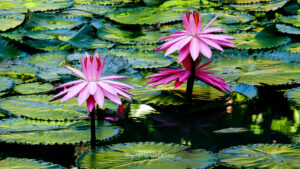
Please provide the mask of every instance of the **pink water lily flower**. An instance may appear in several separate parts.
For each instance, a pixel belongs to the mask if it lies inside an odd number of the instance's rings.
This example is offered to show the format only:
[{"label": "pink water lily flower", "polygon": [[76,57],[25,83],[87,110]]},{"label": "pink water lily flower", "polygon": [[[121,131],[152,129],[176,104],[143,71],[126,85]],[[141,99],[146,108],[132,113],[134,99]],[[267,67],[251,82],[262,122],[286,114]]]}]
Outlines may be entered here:
[{"label": "pink water lily flower", "polygon": [[[160,68],[156,70],[158,70],[164,71],[159,73],[147,76],[146,78],[152,78],[152,80],[148,81],[147,84],[152,83],[154,83],[150,86],[152,87],[164,84],[165,85],[172,82],[173,81],[175,81],[174,86],[174,88],[178,88],[180,86],[186,81],[187,81],[191,74],[191,59],[186,59],[183,61],[184,69],[170,69]],[[223,92],[226,90],[230,92],[231,90],[227,85],[224,79],[223,79],[219,77],[211,76],[213,75],[210,75],[215,73],[204,71],[210,69],[215,67],[216,66],[210,67],[205,67],[208,65],[213,61],[210,61],[196,68],[195,74],[196,78],[218,89]],[[196,65],[199,65],[200,61],[196,61]]]},{"label": "pink water lily flower", "polygon": [[65,102],[77,96],[78,96],[78,105],[82,105],[86,100],[88,109],[91,113],[96,103],[101,107],[104,105],[105,97],[121,106],[122,102],[118,96],[121,96],[127,99],[131,100],[130,95],[134,95],[126,90],[129,89],[133,89],[133,87],[123,83],[112,80],[127,78],[126,76],[109,76],[103,77],[101,76],[104,66],[105,62],[105,58],[101,61],[99,57],[97,51],[94,56],[89,56],[89,54],[85,52],[85,59],[81,58],[81,64],[83,72],[68,66],[64,66],[67,68],[78,76],[83,79],[80,80],[72,81],[65,84],[59,86],[54,89],[57,89],[72,86],[65,90],[59,93],[52,98],[51,101],[58,99],[62,97],[61,102]]},{"label": "pink water lily flower", "polygon": [[172,39],[171,40],[158,47],[155,51],[162,51],[167,49],[165,56],[166,56],[176,51],[180,51],[179,53],[178,62],[180,63],[189,55],[193,58],[194,62],[198,57],[200,52],[208,58],[211,58],[212,52],[209,46],[219,51],[223,51],[222,46],[234,48],[236,47],[232,44],[232,40],[235,40],[235,38],[226,35],[222,35],[212,34],[213,33],[223,31],[223,28],[209,28],[215,21],[218,16],[214,17],[202,30],[202,25],[200,13],[191,11],[187,14],[183,14],[182,19],[186,30],[179,31],[175,31],[173,35],[163,37],[158,40],[161,41],[168,39]]}]

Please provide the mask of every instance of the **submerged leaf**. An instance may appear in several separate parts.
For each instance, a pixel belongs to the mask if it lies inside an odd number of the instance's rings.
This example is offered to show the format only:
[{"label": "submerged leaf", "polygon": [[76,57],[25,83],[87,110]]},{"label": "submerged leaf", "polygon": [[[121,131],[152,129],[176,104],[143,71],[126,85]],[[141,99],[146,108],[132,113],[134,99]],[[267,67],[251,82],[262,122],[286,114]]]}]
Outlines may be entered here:
[{"label": "submerged leaf", "polygon": [[13,169],[11,168],[33,169],[49,169],[53,168],[58,169],[63,169],[63,167],[59,165],[46,162],[33,160],[34,159],[16,158],[5,158],[7,159],[0,160],[0,167],[9,169],[7,168]]},{"label": "submerged leaf", "polygon": [[213,130],[214,133],[223,134],[227,134],[230,133],[228,134],[235,133],[243,133],[249,131],[247,129],[243,128],[224,128],[226,129],[222,129],[214,131]]},{"label": "submerged leaf", "polygon": [[295,146],[289,145],[274,144],[272,145],[257,144],[251,145],[244,146],[236,146],[228,148],[221,150],[218,154],[219,160],[220,158],[221,163],[225,163],[227,165],[239,168],[254,168],[256,167],[260,169],[274,168],[279,169],[292,169],[300,167],[300,160],[299,162],[300,154],[300,148]]},{"label": "submerged leaf", "polygon": [[102,148],[95,151],[91,151],[87,152],[82,155],[77,159],[77,163],[78,167],[83,168],[89,169],[96,168],[127,168],[150,169],[154,168],[158,169],[173,168],[171,169],[194,168],[207,168],[211,167],[216,164],[217,160],[214,154],[202,149],[190,150],[191,151],[184,150],[188,148],[188,147],[175,144],[158,143],[148,142],[143,143],[132,143],[118,144],[107,147]]},{"label": "submerged leaf", "polygon": [[296,88],[295,88],[287,91],[285,95],[289,100],[294,102],[299,105],[300,105],[300,87]]},{"label": "submerged leaf", "polygon": [[280,50],[287,51],[289,51],[293,53],[297,53],[300,54],[300,43],[292,43],[294,44],[286,45],[281,47]]}]

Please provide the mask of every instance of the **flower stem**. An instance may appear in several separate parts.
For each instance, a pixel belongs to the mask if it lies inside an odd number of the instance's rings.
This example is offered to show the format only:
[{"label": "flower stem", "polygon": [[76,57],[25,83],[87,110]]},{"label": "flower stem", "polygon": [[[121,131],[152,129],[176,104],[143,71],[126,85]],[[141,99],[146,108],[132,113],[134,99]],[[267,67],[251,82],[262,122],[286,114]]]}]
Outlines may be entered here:
[{"label": "flower stem", "polygon": [[192,101],[192,95],[194,82],[195,78],[195,74],[196,66],[195,62],[192,58],[191,61],[191,74],[189,78],[188,79],[186,90],[186,98],[188,101]]},{"label": "flower stem", "polygon": [[94,107],[91,113],[91,149],[94,150],[95,150],[96,144],[96,135],[95,120],[96,110]]}]

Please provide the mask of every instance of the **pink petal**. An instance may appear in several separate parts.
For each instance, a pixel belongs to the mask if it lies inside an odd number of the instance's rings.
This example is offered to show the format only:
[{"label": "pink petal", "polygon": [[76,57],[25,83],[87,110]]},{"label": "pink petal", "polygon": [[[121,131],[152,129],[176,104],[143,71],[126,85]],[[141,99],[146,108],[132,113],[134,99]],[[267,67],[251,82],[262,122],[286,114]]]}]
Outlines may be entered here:
[{"label": "pink petal", "polygon": [[103,58],[103,59],[100,66],[101,66],[99,71],[97,75],[97,79],[99,79],[100,78],[103,71],[105,62],[105,58]]},{"label": "pink petal", "polygon": [[99,87],[98,87],[94,95],[94,99],[101,108],[103,107],[105,100],[104,94],[102,89]]},{"label": "pink petal", "polygon": [[78,81],[73,81],[66,83],[54,88],[55,89],[57,89],[67,87],[73,85],[79,84],[80,83],[84,81],[82,80],[76,80]]},{"label": "pink petal", "polygon": [[220,46],[216,43],[211,40],[205,38],[201,38],[201,40],[205,42],[205,43],[218,50],[223,52],[223,49],[220,47],[222,46]]},{"label": "pink petal", "polygon": [[110,93],[105,90],[103,90],[104,95],[110,100],[120,105],[121,104],[122,104],[121,100],[120,99],[117,95],[114,95]]},{"label": "pink petal", "polygon": [[85,75],[85,77],[87,77],[87,73],[86,68],[84,63],[84,59],[82,58],[80,58],[80,60],[83,72]]},{"label": "pink petal", "polygon": [[88,87],[86,87],[83,89],[82,90],[79,94],[78,99],[78,104],[80,105],[84,104],[82,103],[85,102],[88,98],[90,95],[88,91]]},{"label": "pink petal", "polygon": [[204,31],[210,27],[215,21],[218,17],[218,15],[212,19],[206,26],[203,30]]},{"label": "pink petal", "polygon": [[190,51],[189,48],[190,50],[190,44],[187,44],[187,45],[183,47],[180,51],[178,59],[178,63],[180,63],[189,55]]},{"label": "pink petal", "polygon": [[64,102],[69,100],[75,97],[87,84],[87,82],[83,82],[79,84],[72,87],[66,90],[70,91],[68,93],[68,94],[64,96],[61,100],[61,102]]},{"label": "pink petal", "polygon": [[190,71],[185,71],[184,73],[179,79],[180,82],[184,82],[190,77],[191,73]]},{"label": "pink petal", "polygon": [[206,63],[198,67],[198,68],[202,68],[210,64],[211,63],[213,62],[211,61],[210,61]]},{"label": "pink petal", "polygon": [[191,32],[190,24],[189,23],[187,19],[187,15],[185,13],[183,16],[182,14],[182,19],[186,30],[187,32]]},{"label": "pink petal", "polygon": [[214,41],[216,40],[225,42],[230,43],[231,43],[231,41],[227,39],[225,39],[227,38],[223,36],[225,35],[221,35],[209,34],[202,34],[200,35],[199,36],[201,40],[202,37],[210,39]]},{"label": "pink petal", "polygon": [[174,88],[178,88],[179,87],[183,84],[184,84],[184,82],[180,82],[178,79],[174,84]]},{"label": "pink petal", "polygon": [[190,53],[194,61],[198,58],[199,54],[199,51],[201,51],[202,45],[201,46],[199,42],[201,42],[196,38],[198,37],[195,37],[191,40],[190,45]]},{"label": "pink petal", "polygon": [[184,34],[186,33],[182,33],[178,34],[175,34],[163,37],[158,40],[158,41],[162,41],[168,39],[174,38],[182,36],[186,35]]},{"label": "pink petal", "polygon": [[92,112],[94,108],[95,104],[95,100],[94,100],[93,96],[90,96],[87,100],[87,105],[89,112]]},{"label": "pink petal", "polygon": [[199,44],[200,47],[201,45],[200,50],[200,52],[205,56],[210,59],[212,54],[211,50],[206,43],[205,44],[202,40],[198,40]]},{"label": "pink petal", "polygon": [[128,77],[126,76],[108,76],[104,77],[101,77],[100,80],[109,80],[120,79],[124,79]]},{"label": "pink petal", "polygon": [[221,28],[209,28],[201,32],[202,33],[208,34],[209,33],[220,32],[225,30]]},{"label": "pink petal", "polygon": [[114,95],[118,95],[117,94],[115,90],[113,86],[112,88],[112,86],[108,84],[103,81],[97,82],[97,84],[104,90]]},{"label": "pink petal", "polygon": [[87,79],[90,80],[91,80],[93,71],[92,68],[92,64],[90,58],[87,58],[87,60],[86,64],[87,62],[86,66],[87,74]]},{"label": "pink petal", "polygon": [[164,84],[167,84],[175,80],[180,77],[181,73],[182,72],[178,73],[177,73],[165,78]]},{"label": "pink petal", "polygon": [[219,41],[214,41],[217,43],[222,46],[234,48],[236,48],[236,46],[235,46],[230,43]]},{"label": "pink petal", "polygon": [[58,99],[62,97],[68,93],[66,92],[69,92],[68,88],[67,90],[65,90],[60,92],[49,100],[49,101],[53,101]]},{"label": "pink petal", "polygon": [[80,71],[76,69],[69,66],[66,66],[65,64],[66,69],[67,68],[80,77],[84,78],[85,79],[86,79],[85,75]]},{"label": "pink petal", "polygon": [[199,12],[199,17],[198,18],[199,22],[197,26],[197,33],[198,35],[201,31],[202,25],[202,21],[200,13]]},{"label": "pink petal", "polygon": [[89,82],[87,87],[90,94],[90,95],[94,95],[96,91],[98,86],[97,87],[97,82]]},{"label": "pink petal", "polygon": [[130,96],[129,96],[124,92],[118,89],[116,89],[118,94],[123,97],[129,100],[131,100]]},{"label": "pink petal", "polygon": [[104,82],[107,83],[118,86],[122,88],[129,89],[134,89],[134,88],[124,83],[113,81],[108,80]]},{"label": "pink petal", "polygon": [[178,41],[186,37],[186,35],[182,36],[181,36],[171,40],[158,47],[155,51],[157,52],[160,51],[167,49]]},{"label": "pink petal", "polygon": [[190,31],[190,33],[194,35],[197,34],[197,29],[193,14],[190,14],[189,20],[190,26],[191,33]]}]

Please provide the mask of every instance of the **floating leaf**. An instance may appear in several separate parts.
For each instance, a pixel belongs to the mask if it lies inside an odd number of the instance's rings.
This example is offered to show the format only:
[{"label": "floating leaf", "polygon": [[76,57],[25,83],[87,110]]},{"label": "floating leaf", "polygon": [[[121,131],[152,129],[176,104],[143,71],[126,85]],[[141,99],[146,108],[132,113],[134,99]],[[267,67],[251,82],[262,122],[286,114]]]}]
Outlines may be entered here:
[{"label": "floating leaf", "polygon": [[289,57],[283,56],[286,58],[279,59],[265,56],[270,54],[266,53],[263,55],[259,55],[255,54],[252,56],[247,55],[241,56],[236,55],[232,52],[227,54],[221,54],[222,58],[216,58],[212,64],[216,66],[212,71],[216,73],[218,77],[219,76],[225,79],[227,82],[234,81],[237,83],[256,85],[266,84],[269,85],[277,85],[286,84],[290,82],[296,82],[300,78],[299,75],[300,72],[299,65],[290,63],[286,63],[286,62],[282,60],[289,60]]},{"label": "floating leaf", "polygon": [[1,59],[6,58],[15,58],[22,57],[26,56],[26,54],[22,52],[17,48],[15,46],[12,42],[1,37],[0,38],[0,47],[1,45],[0,52],[0,57]]},{"label": "floating leaf", "polygon": [[235,37],[238,40],[233,41],[233,44],[237,46],[237,48],[242,49],[260,49],[276,47],[287,43],[291,40],[290,39],[289,37],[283,37],[272,34],[271,34],[264,32],[260,32],[258,33],[244,33],[232,34],[231,36]]},{"label": "floating leaf", "polygon": [[[132,143],[120,144],[114,145],[85,153],[77,159],[77,164],[79,168],[84,168],[88,169],[95,168],[141,168],[147,169],[154,168],[160,169],[167,168],[177,169],[188,168],[207,168],[211,167],[216,164],[217,160],[214,154],[202,149],[184,151],[189,147],[174,144],[156,143],[151,143],[147,142],[145,143]],[[99,160],[104,159],[106,160]]]},{"label": "floating leaf", "polygon": [[[222,3],[231,3],[244,4],[248,4],[262,2],[268,2],[273,0],[221,0]],[[212,0],[215,1],[220,2],[220,0]]]},{"label": "floating leaf", "polygon": [[146,52],[135,50],[120,50],[116,49],[118,50],[110,50],[109,53],[110,54],[117,57],[122,57],[126,60],[127,60],[130,65],[134,68],[139,69],[153,68],[166,67],[173,63],[173,61],[169,58],[165,58],[162,53]]},{"label": "floating leaf", "polygon": [[69,9],[70,10],[72,10],[72,12],[71,16],[77,15],[73,13],[76,11],[76,12],[81,10],[88,11],[84,13],[89,14],[90,14],[90,13],[99,15],[103,16],[105,13],[114,11],[114,8],[110,7],[97,4],[76,4],[76,5]]},{"label": "floating leaf", "polygon": [[293,15],[291,16],[285,16],[278,18],[279,21],[285,24],[292,25],[296,27],[300,27],[300,15]]},{"label": "floating leaf", "polygon": [[18,169],[16,168],[29,169],[49,169],[53,168],[58,169],[63,169],[63,167],[56,164],[48,163],[49,162],[37,161],[32,159],[18,158],[7,158],[0,161],[0,167],[9,169],[7,168],[14,169],[12,168]]},{"label": "floating leaf", "polygon": [[123,24],[138,25],[153,25],[157,23],[158,22],[162,24],[181,20],[181,16],[182,14],[177,12],[165,10],[161,10],[158,8],[145,8],[139,7],[141,8],[135,8],[119,10],[107,14],[106,17],[107,17],[112,20]]},{"label": "floating leaf", "polygon": [[35,66],[36,67],[38,67],[42,69],[45,69],[58,66],[64,60],[68,53],[66,52],[60,51],[62,52],[54,52],[56,53],[51,52],[47,53],[39,54],[23,59],[24,64],[25,63],[28,63]]},{"label": "floating leaf", "polygon": [[[36,145],[39,144],[51,144],[49,145],[58,144],[72,144],[85,143],[89,142],[90,138],[90,127],[89,129],[90,121],[83,121],[73,122],[67,121],[63,122],[49,121],[44,121],[24,119],[11,119],[0,123],[1,130],[4,134],[0,135],[0,140],[9,143],[16,143]],[[96,139],[99,141],[106,141],[114,137],[120,133],[120,128],[112,126],[111,127],[109,123],[101,121],[97,121],[96,130]]]},{"label": "floating leaf", "polygon": [[274,11],[284,6],[289,0],[274,0],[266,3],[262,3],[244,4],[236,4],[230,5],[237,10],[244,11],[250,11],[261,12]]},{"label": "floating leaf", "polygon": [[96,4],[94,3],[101,5],[105,5],[117,7],[121,7],[126,5],[129,4],[138,3],[141,1],[139,0],[96,0],[98,1],[90,0],[75,0],[73,1],[77,4]]},{"label": "floating leaf", "polygon": [[60,9],[67,8],[73,5],[73,0],[50,0],[52,1],[44,0],[29,1],[27,0],[6,0],[4,1],[0,1],[0,9],[16,11],[20,12],[24,12],[28,9],[31,11],[35,12],[36,11],[45,11],[56,10]]},{"label": "floating leaf", "polygon": [[[5,11],[3,12],[0,11],[0,31],[6,31],[15,28],[23,23],[25,19],[25,14],[12,12]],[[0,4],[0,8],[1,10],[1,6]],[[1,1],[0,3],[1,5]]]},{"label": "floating leaf", "polygon": [[290,90],[285,93],[287,94],[285,94],[288,99],[294,102],[295,102],[295,103],[300,105],[300,87],[296,88]]},{"label": "floating leaf", "polygon": [[47,83],[43,84],[37,83],[28,83],[26,84],[21,84],[15,87],[15,89],[18,93],[25,94],[30,94],[41,93],[45,93],[50,91],[55,87],[52,85]]},{"label": "floating leaf", "polygon": [[15,63],[10,64],[6,62],[2,62],[2,64],[0,66],[0,75],[7,76],[14,78],[22,79],[26,80],[32,78],[36,75],[37,71],[37,68],[35,68],[27,64]]},{"label": "floating leaf", "polygon": [[300,157],[300,148],[289,145],[273,144],[274,145],[254,144],[255,145],[240,146],[236,146],[228,148],[221,150],[218,154],[219,160],[220,158],[221,163],[225,163],[227,165],[239,168],[254,168],[256,167],[261,169],[268,168],[289,169],[300,168],[300,161],[298,160]]},{"label": "floating leaf", "polygon": [[130,107],[129,117],[132,118],[136,118],[140,119],[142,118],[146,118],[147,115],[153,114],[157,114],[160,113],[155,110],[155,109],[148,105],[144,104],[131,104]]},{"label": "floating leaf", "polygon": [[234,98],[235,102],[245,102],[256,98],[258,93],[257,90],[257,88],[255,86],[246,84],[237,84],[235,85],[234,85],[230,88],[235,92],[231,93],[235,96]]},{"label": "floating leaf", "polygon": [[5,77],[0,77],[0,92],[2,92],[8,90],[13,87],[14,83],[12,80],[12,79]]},{"label": "floating leaf", "polygon": [[290,34],[296,35],[300,35],[300,28],[287,25],[283,24],[276,24],[276,28],[277,28],[279,32]]},{"label": "floating leaf", "polygon": [[243,133],[249,131],[247,129],[243,128],[224,128],[226,129],[222,129],[214,131],[213,130],[214,133],[223,134],[227,134],[230,133],[228,134],[235,133]]},{"label": "floating leaf", "polygon": [[294,43],[289,45],[283,46],[279,49],[281,50],[286,51],[289,51],[293,53],[297,53],[300,54],[300,43]]}]

